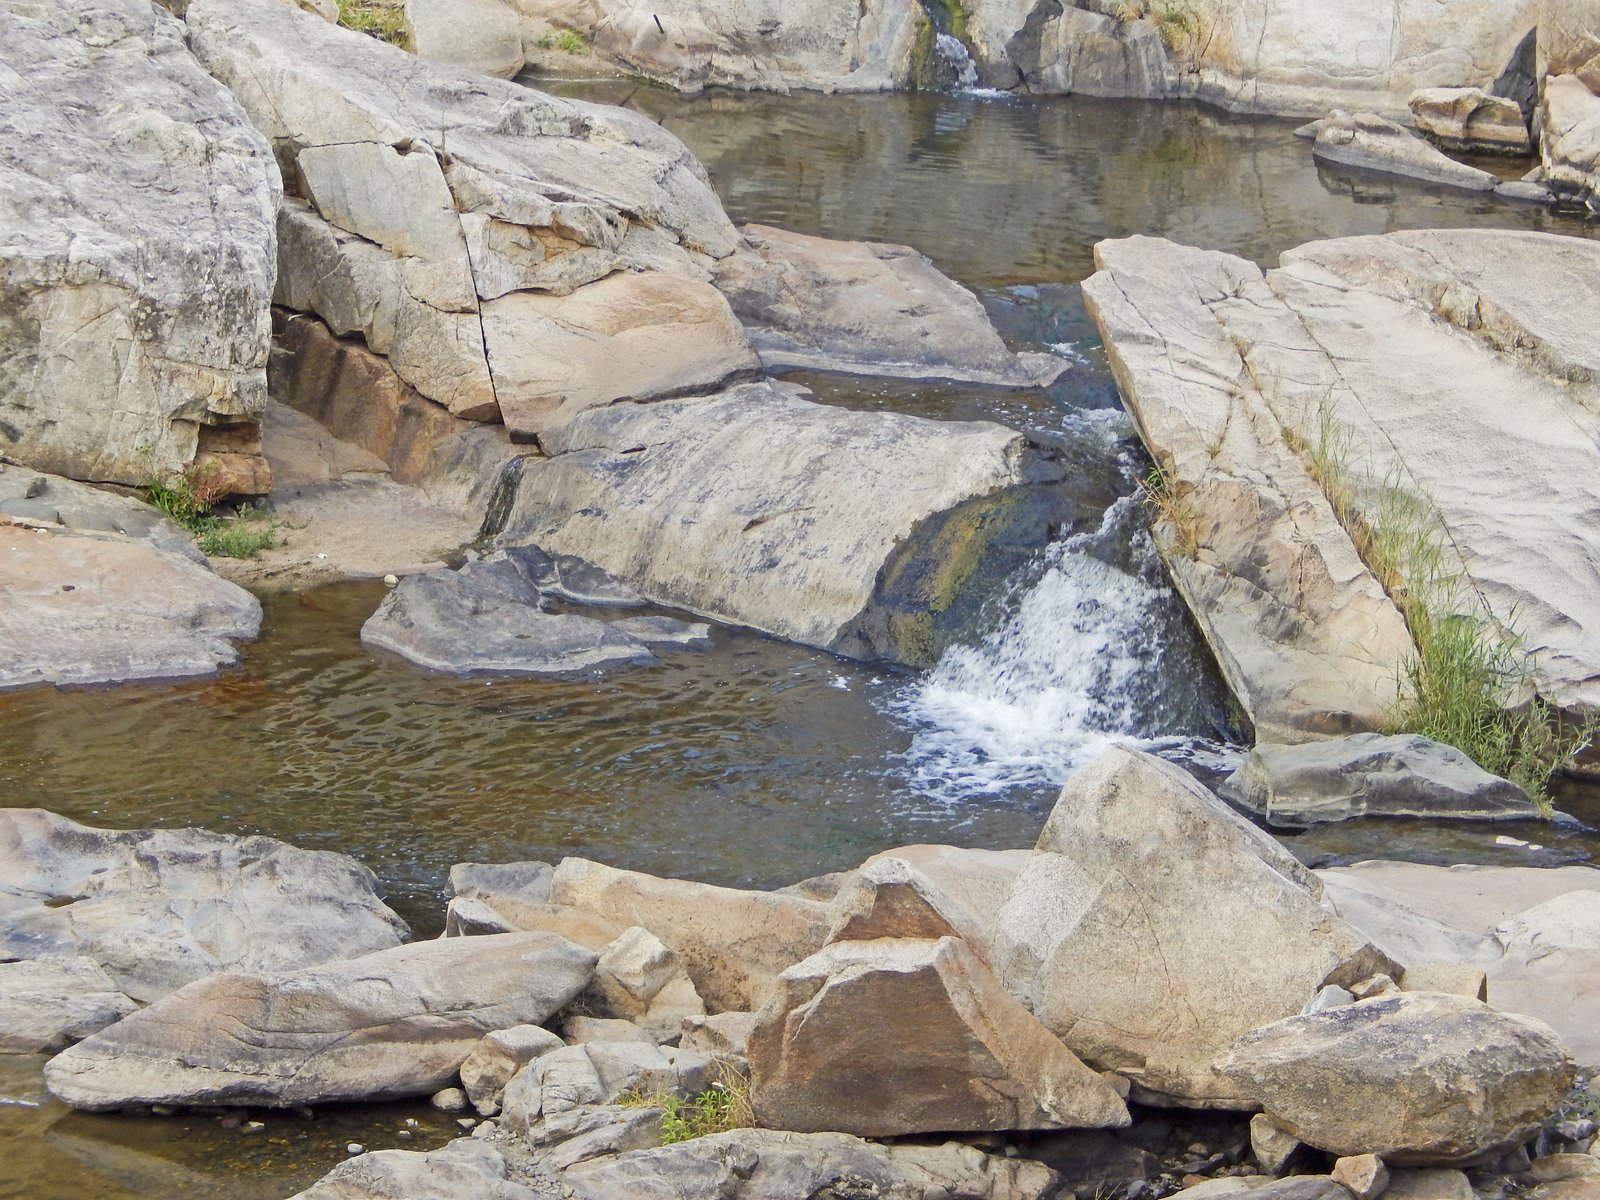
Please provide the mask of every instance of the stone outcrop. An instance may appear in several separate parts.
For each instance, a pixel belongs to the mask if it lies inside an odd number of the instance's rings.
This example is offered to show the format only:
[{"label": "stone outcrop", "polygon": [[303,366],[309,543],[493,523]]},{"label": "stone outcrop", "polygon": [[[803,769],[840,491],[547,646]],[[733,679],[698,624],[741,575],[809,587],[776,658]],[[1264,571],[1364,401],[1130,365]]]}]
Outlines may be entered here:
[{"label": "stone outcrop", "polygon": [[238,661],[236,642],[255,637],[261,623],[261,604],[245,590],[215,575],[184,533],[147,504],[55,477],[0,464],[0,626],[0,689],[43,684],[78,685],[209,675]]},{"label": "stone outcrop", "polygon": [[1561,708],[1592,709],[1600,700],[1600,651],[1595,568],[1600,549],[1592,523],[1572,518],[1595,507],[1600,414],[1591,314],[1600,302],[1600,246],[1586,239],[1493,231],[1427,231],[1315,242],[1284,254],[1279,268],[1265,273],[1243,260],[1138,238],[1098,246],[1099,273],[1084,285],[1124,396],[1177,495],[1181,530],[1161,524],[1173,574],[1263,742],[1378,728],[1393,701],[1397,669],[1410,654],[1408,633],[1309,474],[1309,461],[1285,442],[1315,449],[1327,427],[1358,512],[1389,499],[1410,504],[1459,558],[1467,580],[1490,619],[1513,624],[1531,653],[1540,693]]},{"label": "stone outcrop", "polygon": [[1308,128],[1315,130],[1313,152],[1318,161],[1370,172],[1399,176],[1425,183],[1477,192],[1492,192],[1500,181],[1491,173],[1454,160],[1398,124],[1372,113],[1337,111]]},{"label": "stone outcrop", "polygon": [[203,978],[69,1049],[49,1062],[45,1077],[53,1094],[76,1109],[105,1110],[141,1104],[219,1104],[285,1107],[327,1102],[428,1095],[448,1085],[485,1034],[517,1025],[542,1023],[572,1000],[588,982],[596,955],[552,934],[518,933],[417,943],[342,962],[273,975],[224,972]]},{"label": "stone outcrop", "polygon": [[886,1146],[835,1133],[798,1134],[763,1130],[736,1130],[652,1150],[640,1150],[580,1165],[566,1172],[564,1180],[579,1200],[672,1200],[684,1196],[716,1196],[724,1200],[791,1200],[801,1196],[814,1197],[862,1195],[889,1200],[919,1200],[932,1194],[954,1200],[1039,1200],[1055,1191],[1059,1177],[1039,1163],[987,1155],[973,1147],[959,1144]]},{"label": "stone outcrop", "polygon": [[640,926],[630,927],[602,951],[593,981],[584,995],[584,1006],[593,1016],[631,1022],[659,1042],[678,1041],[685,1020],[705,1017],[705,1004],[676,954],[654,935]]},{"label": "stone outcrop", "polygon": [[202,461],[211,435],[230,430],[253,463],[252,432],[265,404],[275,215],[281,187],[271,153],[238,104],[188,55],[181,24],[143,0],[62,0],[43,6],[13,4],[0,11],[0,222],[6,232],[0,276],[0,452],[42,470],[83,479],[137,484]]},{"label": "stone outcrop", "polygon": [[1427,88],[1415,92],[1407,103],[1417,128],[1446,149],[1524,155],[1531,149],[1526,118],[1516,101],[1488,93],[1481,88]]},{"label": "stone outcrop", "polygon": [[719,887],[684,880],[662,879],[577,858],[566,858],[557,867],[550,896],[554,904],[579,909],[624,927],[639,926],[649,931],[677,956],[710,1011],[753,1010],[765,1002],[781,972],[820,949],[828,928],[828,909],[824,904],[792,896]]},{"label": "stone outcrop", "polygon": [[502,1097],[501,1123],[514,1135],[530,1135],[530,1139],[551,1140],[564,1133],[571,1134],[571,1122],[581,1122],[627,1095],[675,1094],[685,1098],[702,1092],[710,1083],[711,1061],[698,1051],[658,1046],[643,1038],[622,1041],[600,1041],[569,1045],[535,1058],[506,1085]]},{"label": "stone outcrop", "polygon": [[1337,1155],[1377,1154],[1394,1165],[1468,1165],[1493,1159],[1529,1139],[1565,1096],[1573,1081],[1573,1064],[1552,1029],[1530,1018],[1501,1014],[1471,998],[1421,993],[1372,999],[1278,1022],[1245,1035],[1218,1068],[1261,1104],[1272,1120],[1306,1143]]},{"label": "stone outcrop", "polygon": [[908,553],[925,555],[925,569],[943,589],[927,605],[948,604],[980,558],[983,534],[979,527],[924,547],[909,540],[922,522],[963,505],[1051,475],[1059,468],[1020,434],[988,422],[940,422],[891,413],[852,411],[814,403],[794,385],[763,383],[737,387],[710,398],[612,406],[583,412],[541,439],[552,458],[525,463],[500,544],[532,543],[587,559],[659,603],[859,658],[903,660],[922,651],[915,619],[903,635],[877,588],[889,562]]},{"label": "stone outcrop", "polygon": [[1537,820],[1540,812],[1520,786],[1484,771],[1456,748],[1413,735],[1357,734],[1342,738],[1294,745],[1256,744],[1242,766],[1223,784],[1222,794],[1279,826],[1298,827],[1367,816],[1385,816],[1483,820]]},{"label": "stone outcrop", "polygon": [[288,971],[395,947],[408,929],[383,903],[373,874],[344,854],[303,850],[266,837],[233,837],[196,829],[133,831],[96,829],[38,809],[0,809],[0,961],[61,956],[90,958],[108,974],[118,990],[139,1001],[151,1001],[217,971]]},{"label": "stone outcrop", "polygon": [[473,1049],[461,1066],[459,1073],[463,1090],[480,1115],[490,1116],[498,1112],[505,1087],[520,1070],[535,1059],[560,1049],[565,1045],[561,1038],[537,1025],[521,1025],[489,1033]]},{"label": "stone outcrop", "polygon": [[979,958],[988,961],[995,917],[1028,860],[1029,851],[991,851],[932,845],[916,845],[876,854],[849,876],[832,900],[829,942],[891,938],[961,938]]},{"label": "stone outcrop", "polygon": [[541,1200],[539,1191],[509,1178],[505,1158],[493,1147],[479,1139],[461,1138],[427,1153],[399,1150],[367,1152],[340,1164],[316,1183],[290,1200],[405,1200],[412,1197],[426,1197],[430,1200]]},{"label": "stone outcrop", "polygon": [[764,365],[915,378],[933,378],[1012,386],[1049,384],[1067,368],[1062,358],[1047,354],[1013,354],[1004,344],[975,295],[940,273],[926,257],[908,246],[817,238],[760,225],[743,227],[744,246],[716,265],[715,281],[742,320]]},{"label": "stone outcrop", "polygon": [[404,0],[404,13],[409,46],[420,58],[500,78],[514,77],[524,66],[523,28],[516,7],[501,0]]},{"label": "stone outcrop", "polygon": [[54,1053],[136,1011],[137,1004],[121,992],[94,960],[86,957],[50,956],[0,963],[0,1053],[31,1054]]},{"label": "stone outcrop", "polygon": [[738,241],[698,163],[676,139],[645,118],[622,110],[557,99],[516,85],[407,56],[403,51],[268,0],[195,0],[187,9],[191,45],[200,62],[230,87],[290,170],[298,199],[284,206],[279,224],[278,303],[317,314],[338,335],[358,334],[407,384],[466,420],[498,420],[500,376],[504,371],[508,405],[537,384],[526,350],[552,329],[545,305],[527,302],[530,293],[569,297],[617,270],[656,271],[697,280]]},{"label": "stone outcrop", "polygon": [[1539,77],[1572,75],[1583,82],[1593,91],[1600,92],[1600,26],[1596,25],[1592,0],[1541,0],[1536,47],[1536,70]]},{"label": "stone outcrop", "polygon": [[1585,209],[1591,213],[1600,213],[1600,97],[1576,75],[1549,78],[1546,85],[1541,128],[1540,147],[1545,183],[1562,203]]},{"label": "stone outcrop", "polygon": [[997,920],[993,962],[1002,982],[1088,1065],[1127,1076],[1140,1096],[1204,1107],[1250,1107],[1250,1095],[1212,1069],[1214,1058],[1250,1029],[1296,1014],[1328,983],[1346,984],[1399,969],[1322,904],[1320,883],[1269,836],[1246,822],[1178,768],[1140,752],[1115,747],[1070,778]]},{"label": "stone outcrop", "polygon": [[960,938],[900,938],[838,942],[784,972],[751,1036],[748,1049],[757,1122],[769,1128],[879,1136],[934,1132],[1121,1126],[1129,1122],[1126,1107],[1113,1087],[1079,1060],[1011,995]]}]

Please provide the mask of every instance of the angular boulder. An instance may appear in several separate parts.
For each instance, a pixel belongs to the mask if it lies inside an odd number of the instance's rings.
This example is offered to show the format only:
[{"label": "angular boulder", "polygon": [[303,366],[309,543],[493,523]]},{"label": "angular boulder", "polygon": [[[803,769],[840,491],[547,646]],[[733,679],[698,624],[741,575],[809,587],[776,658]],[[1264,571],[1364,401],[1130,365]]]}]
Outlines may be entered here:
[{"label": "angular boulder", "polygon": [[505,1158],[487,1142],[474,1138],[459,1138],[434,1151],[423,1152],[388,1150],[364,1153],[338,1165],[323,1178],[290,1200],[405,1200],[412,1197],[426,1197],[430,1200],[540,1200],[541,1193],[509,1177]]},{"label": "angular boulder", "polygon": [[1414,92],[1407,104],[1418,129],[1447,149],[1525,155],[1530,149],[1527,121],[1519,105],[1513,100],[1491,94],[1480,88],[1430,88]]},{"label": "angular boulder", "polygon": [[635,1095],[672,1094],[687,1099],[708,1087],[712,1066],[710,1060],[698,1051],[657,1046],[646,1039],[576,1043],[537,1057],[511,1079],[502,1094],[502,1125],[515,1135],[557,1133],[565,1124],[612,1105],[629,1092]]},{"label": "angular boulder", "polygon": [[619,925],[643,927],[666,945],[678,958],[710,1011],[736,1010],[751,1011],[760,1006],[773,989],[780,973],[822,947],[829,923],[827,905],[793,896],[719,887],[685,880],[663,879],[578,858],[566,858],[557,867],[551,889],[552,903],[581,910]]},{"label": "angular boulder", "polygon": [[835,943],[781,974],[777,992],[760,1014],[748,1046],[756,1120],[765,1127],[803,1132],[842,1132],[875,1137],[935,1132],[1124,1126],[1130,1118],[1118,1091],[1081,1061],[1002,987],[992,973],[959,938],[893,938]]},{"label": "angular boulder", "polygon": [[1055,1193],[1060,1177],[1040,1163],[988,1155],[968,1145],[883,1145],[836,1133],[804,1134],[742,1128],[656,1149],[639,1150],[573,1167],[562,1178],[578,1200],[674,1200],[686,1196],[715,1196],[722,1200],[793,1200],[797,1197],[867,1196],[890,1200],[921,1200],[932,1195],[953,1200],[1040,1200]]},{"label": "angular boulder", "polygon": [[[1542,114],[1540,149],[1544,181],[1561,203],[1600,214],[1600,97],[1577,76],[1565,75],[1547,79]],[[1596,83],[1600,83],[1600,69],[1596,69]]]},{"label": "angular boulder", "polygon": [[1251,1096],[1213,1070],[1214,1058],[1248,1030],[1299,1012],[1326,983],[1347,984],[1400,969],[1322,904],[1320,882],[1269,836],[1246,822],[1178,768],[1141,752],[1113,747],[1069,779],[1039,838],[1038,846],[997,917],[993,962],[1004,985],[1091,1066],[1125,1075],[1141,1097],[1202,1107],[1249,1108]]},{"label": "angular boulder", "polygon": [[1553,1030],[1530,1018],[1500,1013],[1468,997],[1415,993],[1373,999],[1277,1022],[1246,1034],[1219,1062],[1218,1071],[1259,1103],[1277,1124],[1312,1146],[1339,1156],[1375,1154],[1396,1165],[1443,1166],[1476,1164],[1496,1158],[1531,1138],[1561,1102],[1574,1081],[1573,1063]]},{"label": "angular boulder", "polygon": [[632,1022],[657,1041],[677,1041],[685,1019],[705,1017],[704,1003],[675,953],[649,931],[637,925],[625,931],[601,953],[594,979],[585,995],[585,1006],[594,1016]]},{"label": "angular boulder", "polygon": [[995,330],[977,297],[939,272],[925,256],[907,246],[817,238],[758,224],[743,227],[744,247],[717,264],[714,281],[731,302],[767,367],[786,367],[1015,386],[1048,385],[1067,368],[1065,362],[1054,354],[1012,354]]},{"label": "angular boulder", "polygon": [[461,1066],[459,1074],[465,1094],[479,1113],[487,1117],[498,1112],[505,1087],[520,1070],[535,1059],[562,1048],[564,1044],[561,1038],[537,1025],[519,1025],[487,1034],[473,1049]]},{"label": "angular boulder", "polygon": [[1456,161],[1403,127],[1376,114],[1337,112],[1315,124],[1314,154],[1318,161],[1455,188],[1480,192],[1494,191],[1500,181],[1491,173]]},{"label": "angular boulder", "polygon": [[43,470],[83,479],[137,484],[203,462],[213,431],[239,435],[254,468],[262,465],[251,438],[266,402],[275,216],[282,185],[269,148],[234,99],[188,54],[182,24],[142,0],[53,0],[49,5],[10,5],[0,12],[0,226],[6,230],[0,276],[0,453]]},{"label": "angular boulder", "polygon": [[542,1023],[572,1000],[590,980],[596,955],[552,934],[519,933],[416,943],[351,960],[278,975],[221,973],[199,980],[53,1058],[45,1070],[51,1093],[74,1108],[101,1111],[143,1104],[245,1105],[271,1107],[428,1095],[449,1084],[485,1034],[512,1026]]},{"label": "angular boulder", "polygon": [[138,1005],[121,992],[94,960],[84,957],[55,956],[0,963],[0,1053],[29,1054],[54,1053],[136,1011]]},{"label": "angular boulder", "polygon": [[398,945],[408,928],[384,903],[373,873],[341,853],[302,850],[266,837],[233,837],[196,829],[125,831],[93,828],[39,809],[0,809],[0,961],[77,955],[97,962],[122,993],[146,1003],[217,971],[281,972],[359,956]]},{"label": "angular boulder", "polygon": [[993,851],[918,844],[874,855],[848,877],[833,899],[828,942],[897,938],[960,937],[975,954],[988,961],[994,918],[1028,860],[1029,851]]},{"label": "angular boulder", "polygon": [[984,543],[979,529],[919,550],[908,546],[919,525],[968,501],[997,496],[1012,487],[1050,477],[1055,465],[1023,435],[989,422],[938,422],[894,413],[852,411],[811,402],[799,387],[768,382],[737,387],[709,398],[617,405],[584,411],[542,438],[551,458],[525,464],[500,543],[531,543],[587,559],[659,603],[855,657],[899,660],[918,647],[900,638],[878,590],[887,563],[908,551],[924,554],[926,572],[952,593],[969,579]]},{"label": "angular boulder", "polygon": [[1414,735],[1385,735],[1373,733],[1293,745],[1257,744],[1239,769],[1225,782],[1221,793],[1278,826],[1299,827],[1368,816],[1479,820],[1534,820],[1541,814],[1522,788],[1484,770],[1456,748]]}]

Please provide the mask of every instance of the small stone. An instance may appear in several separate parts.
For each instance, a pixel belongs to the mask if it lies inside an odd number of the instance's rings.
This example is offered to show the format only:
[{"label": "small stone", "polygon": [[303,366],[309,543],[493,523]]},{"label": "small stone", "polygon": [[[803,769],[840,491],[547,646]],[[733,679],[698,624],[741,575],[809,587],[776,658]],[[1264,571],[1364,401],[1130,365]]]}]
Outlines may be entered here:
[{"label": "small stone", "polygon": [[1570,1142],[1577,1142],[1594,1136],[1597,1131],[1597,1124],[1592,1120],[1584,1119],[1560,1121],[1555,1127],[1555,1132],[1563,1139]]},{"label": "small stone", "polygon": [[1407,967],[1400,981],[1401,989],[1413,992],[1435,992],[1463,995],[1487,1002],[1487,987],[1486,976],[1483,970],[1470,964],[1452,961],[1434,961]]},{"label": "small stone", "polygon": [[1317,994],[1301,1011],[1305,1015],[1355,1003],[1355,997],[1351,992],[1340,986],[1330,984],[1322,988]]},{"label": "small stone", "polygon": [[397,1132],[397,1137],[403,1140],[411,1140],[413,1136],[412,1132],[408,1129],[402,1129]]},{"label": "small stone", "polygon": [[430,1104],[435,1108],[445,1112],[464,1112],[468,1105],[467,1094],[460,1087],[449,1087],[439,1091],[430,1098]]},{"label": "small stone", "polygon": [[1389,1183],[1389,1170],[1377,1155],[1369,1153],[1355,1156],[1341,1157],[1335,1162],[1332,1172],[1333,1178],[1347,1189],[1359,1200],[1374,1200],[1384,1192]]},{"label": "small stone", "polygon": [[1282,1175],[1289,1161],[1301,1147],[1301,1142],[1279,1126],[1265,1113],[1253,1116],[1250,1123],[1250,1141],[1252,1150],[1258,1164],[1264,1172],[1270,1175]]},{"label": "small stone", "polygon": [[390,587],[398,586],[399,578],[396,574],[386,574],[383,579],[383,582]]},{"label": "small stone", "polygon": [[1412,1169],[1398,1168],[1391,1171],[1389,1186],[1385,1193],[1385,1200],[1478,1200],[1465,1173],[1459,1170],[1444,1168],[1432,1168]]},{"label": "small stone", "polygon": [[150,1111],[153,1115],[166,1117],[175,1115],[179,1112],[179,1108],[175,1106],[166,1104],[154,1104],[150,1106]]},{"label": "small stone", "polygon": [[477,1127],[473,1132],[473,1136],[479,1138],[492,1138],[498,1131],[498,1125],[496,1121],[490,1120],[486,1120],[479,1123]]},{"label": "small stone", "polygon": [[346,1151],[348,1155],[355,1156],[365,1153],[365,1147],[359,1143],[351,1142],[346,1145]]},{"label": "small stone", "polygon": [[243,1132],[251,1133],[256,1132],[265,1128],[265,1123],[258,1121],[246,1121],[241,1128]]},{"label": "small stone", "polygon": [[1380,996],[1395,995],[1401,990],[1392,977],[1386,974],[1377,974],[1352,985],[1350,991],[1356,1000],[1365,1000]]},{"label": "small stone", "polygon": [[418,1119],[413,1117],[407,1117],[404,1122],[407,1127],[413,1129],[417,1128],[419,1125]]},{"label": "small stone", "polygon": [[245,1114],[241,1111],[226,1112],[218,1119],[220,1124],[223,1128],[235,1130],[240,1128],[245,1123]]},{"label": "small stone", "polygon": [[1600,1161],[1589,1154],[1552,1154],[1536,1159],[1530,1164],[1527,1174],[1537,1184],[1553,1183],[1582,1178],[1600,1179]]},{"label": "small stone", "polygon": [[461,1128],[470,1130],[476,1126],[479,1122],[477,1118],[471,1117],[458,1118],[457,1123]]}]

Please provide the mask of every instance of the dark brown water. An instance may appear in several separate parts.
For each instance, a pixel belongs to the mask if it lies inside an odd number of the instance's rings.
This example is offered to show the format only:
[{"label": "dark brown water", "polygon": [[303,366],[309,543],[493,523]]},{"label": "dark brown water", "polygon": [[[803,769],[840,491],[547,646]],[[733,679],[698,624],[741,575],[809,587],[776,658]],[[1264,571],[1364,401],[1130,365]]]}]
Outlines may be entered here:
[{"label": "dark brown water", "polygon": [[[1216,684],[1175,601],[1139,551],[1136,509],[1100,536],[1040,558],[989,616],[988,638],[925,679],[866,668],[736,630],[717,630],[711,651],[668,654],[659,666],[596,677],[543,681],[446,678],[364,652],[355,635],[383,589],[359,584],[267,598],[264,632],[239,669],[213,681],[104,690],[0,694],[0,803],[44,806],[87,822],[126,827],[192,824],[347,852],[373,867],[420,933],[438,928],[442,879],[452,861],[585,855],[641,870],[768,886],[851,864],[884,847],[927,839],[1003,848],[1031,843],[1062,771],[1101,736],[1125,731],[1186,744],[1221,732]],[[679,96],[656,88],[607,83],[560,90],[637,108],[661,120],[704,159],[735,220],[913,244],[978,293],[1016,345],[1056,349],[1076,366],[1047,394],[805,377],[827,402],[963,419],[984,416],[1069,440],[1087,473],[1127,495],[1142,468],[1077,289],[1098,239],[1149,232],[1271,263],[1282,250],[1315,238],[1433,226],[1490,226],[1591,234],[1581,221],[1487,199],[1320,171],[1288,122],[1225,117],[1194,106],[1078,99],[1000,100],[945,96]],[[205,1196],[258,1200],[289,1195],[343,1157],[347,1140],[377,1147],[436,1144],[454,1130],[415,1105],[326,1110],[312,1119],[267,1114],[262,1131],[229,1131],[210,1118],[147,1119],[71,1116],[39,1097],[35,1060],[0,1060],[0,1200]],[[1433,861],[1567,862],[1600,849],[1590,832],[1553,826],[1495,830],[1362,822],[1293,839],[1307,858],[1412,857]],[[1576,793],[1561,801],[1581,817],[1600,821],[1594,801]],[[1496,843],[1507,831],[1541,849]],[[398,1135],[408,1117],[420,1121],[409,1143]]]}]

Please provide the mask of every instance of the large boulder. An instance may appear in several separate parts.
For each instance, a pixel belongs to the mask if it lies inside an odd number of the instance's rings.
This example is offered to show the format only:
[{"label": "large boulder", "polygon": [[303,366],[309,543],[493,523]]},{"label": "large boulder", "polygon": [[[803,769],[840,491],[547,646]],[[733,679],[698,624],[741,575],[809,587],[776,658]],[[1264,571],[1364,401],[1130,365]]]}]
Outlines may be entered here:
[{"label": "large boulder", "polygon": [[1536,67],[1539,77],[1572,75],[1584,82],[1591,90],[1600,91],[1600,24],[1596,23],[1592,0],[1540,0],[1536,51],[1537,57]]},{"label": "large boulder", "polygon": [[502,0],[404,0],[404,12],[410,47],[420,58],[502,78],[514,77],[524,66],[522,27],[516,8]]},{"label": "large boulder", "polygon": [[1541,126],[1540,149],[1545,182],[1561,202],[1600,214],[1600,98],[1578,76],[1551,77],[1546,84]]},{"label": "large boulder", "polygon": [[1023,435],[989,422],[939,422],[894,413],[854,411],[815,403],[797,386],[767,382],[737,387],[709,398],[620,405],[584,411],[541,439],[552,458],[525,463],[500,543],[530,543],[587,559],[662,604],[864,659],[915,660],[926,651],[921,621],[901,618],[893,597],[879,587],[903,555],[917,555],[915,570],[938,585],[913,617],[948,607],[981,560],[987,521],[978,520],[922,544],[912,536],[925,523],[970,501],[1003,504],[1009,489],[1051,477],[1058,468]]},{"label": "large boulder", "polygon": [[657,1149],[639,1150],[583,1164],[567,1171],[562,1179],[579,1200],[674,1200],[686,1196],[715,1196],[722,1200],[793,1200],[797,1197],[873,1197],[877,1200],[922,1200],[933,1195],[952,1200],[1039,1200],[1054,1193],[1060,1177],[1040,1163],[988,1155],[965,1144],[884,1146],[837,1133],[802,1134],[742,1128]]},{"label": "large boulder", "polygon": [[1600,589],[1595,586],[1600,534],[1593,522],[1573,518],[1600,505],[1600,356],[1587,315],[1600,306],[1600,242],[1544,234],[1450,229],[1339,239],[1300,246],[1267,273],[1240,259],[1138,238],[1097,246],[1099,273],[1084,285],[1123,394],[1157,460],[1166,468],[1193,539],[1174,550],[1173,534],[1164,535],[1175,577],[1263,741],[1286,742],[1380,727],[1391,712],[1399,669],[1411,654],[1408,631],[1310,475],[1313,449],[1331,463],[1348,517],[1372,523],[1412,505],[1418,536],[1456,556],[1484,617],[1515,629],[1531,652],[1535,683],[1552,704],[1582,710],[1600,706]]},{"label": "large boulder", "polygon": [[1321,903],[1321,884],[1271,837],[1249,824],[1178,768],[1141,752],[1113,747],[1069,779],[1039,838],[1038,846],[997,917],[993,965],[1005,985],[1090,1066],[1127,1076],[1136,1096],[1205,1107],[1250,1107],[1249,1093],[1213,1070],[1213,1060],[1245,1032],[1299,1012],[1326,983],[1345,984],[1400,969]]},{"label": "large boulder", "polygon": [[136,1010],[137,1004],[121,992],[93,959],[83,957],[51,956],[0,963],[0,1053],[32,1054],[55,1053],[75,1041],[96,1032]]},{"label": "large boulder", "polygon": [[485,1034],[518,1025],[543,1023],[573,999],[590,980],[597,956],[553,934],[518,933],[417,943],[286,974],[219,973],[197,981],[56,1056],[45,1068],[51,1093],[75,1108],[102,1111],[145,1103],[287,1107],[335,1101],[372,1100],[431,1094],[451,1082]]},{"label": "large boulder", "polygon": [[[203,64],[230,87],[295,175],[303,202],[285,205],[281,221],[277,300],[293,309],[316,312],[339,336],[358,332],[406,383],[463,419],[497,420],[501,374],[511,395],[541,395],[541,376],[528,348],[551,332],[549,306],[524,302],[528,292],[569,297],[618,270],[655,271],[700,280],[738,241],[700,166],[677,139],[635,113],[551,97],[518,85],[408,56],[405,52],[270,0],[193,0],[188,9],[191,48]],[[591,328],[628,326],[631,285],[611,284],[594,300],[572,301]],[[518,428],[534,434],[528,409]]]},{"label": "large boulder", "polygon": [[1407,103],[1418,129],[1447,149],[1525,155],[1531,150],[1526,116],[1515,101],[1489,93],[1480,88],[1430,88],[1416,91]]},{"label": "large boulder", "polygon": [[587,912],[624,927],[640,926],[656,937],[677,956],[709,1010],[754,1010],[765,1002],[781,972],[821,948],[829,926],[828,906],[795,896],[718,887],[686,880],[663,879],[578,858],[566,858],[557,867],[551,889],[551,903]]},{"label": "large boulder", "polygon": [[1259,1102],[1275,1123],[1306,1143],[1336,1155],[1376,1154],[1395,1165],[1463,1165],[1488,1161],[1527,1141],[1556,1109],[1573,1083],[1574,1065],[1552,1029],[1530,1018],[1499,1013],[1473,998],[1415,992],[1367,1000],[1277,1022],[1245,1035],[1219,1065],[1219,1071]]},{"label": "large boulder", "polygon": [[509,1177],[505,1158],[493,1147],[479,1138],[459,1138],[436,1150],[425,1152],[390,1150],[365,1153],[340,1164],[314,1184],[290,1200],[403,1200],[426,1197],[430,1200],[540,1200],[542,1193]]},{"label": "large boulder", "polygon": [[1336,111],[1333,115],[1315,123],[1314,155],[1319,161],[1387,175],[1393,175],[1432,184],[1478,192],[1492,192],[1500,182],[1492,173],[1458,162],[1398,124],[1374,113]]},{"label": "large boulder", "polygon": [[933,1132],[1125,1126],[1128,1109],[1114,1088],[1082,1062],[1013,997],[960,938],[899,938],[834,943],[780,975],[777,993],[761,1013],[748,1047],[757,1122],[766,1127],[804,1132],[834,1131],[874,1137]]},{"label": "large boulder", "polygon": [[173,473],[204,456],[213,432],[239,438],[251,460],[251,432],[265,405],[276,209],[282,185],[269,149],[235,100],[189,56],[182,25],[144,0],[62,0],[45,5],[9,4],[0,10],[0,354],[0,449],[11,458],[63,476],[135,484]]},{"label": "large boulder", "polygon": [[960,937],[977,956],[988,961],[995,917],[1030,856],[1030,851],[993,851],[934,845],[915,845],[874,854],[858,870],[849,874],[831,901],[830,942],[892,938]]},{"label": "large boulder", "polygon": [[1485,771],[1456,748],[1413,735],[1386,735],[1373,733],[1293,745],[1256,744],[1241,767],[1224,783],[1223,794],[1266,818],[1273,825],[1295,827],[1368,816],[1382,816],[1486,820],[1538,819],[1539,811],[1521,787]]},{"label": "large boulder", "polygon": [[160,521],[145,537],[0,515],[0,592],[7,598],[0,610],[0,689],[43,684],[80,685],[208,675],[239,661],[237,642],[255,637],[261,624],[261,605],[248,591],[217,576],[174,527]]},{"label": "large boulder", "polygon": [[196,829],[126,831],[92,828],[39,809],[0,809],[0,961],[77,955],[97,962],[124,994],[148,1002],[217,971],[284,972],[396,947],[408,928],[383,902],[373,873],[346,856],[332,852],[303,850],[266,837],[233,837]]},{"label": "large boulder", "polygon": [[939,272],[925,256],[907,246],[823,239],[760,225],[744,226],[744,248],[718,263],[714,280],[746,327],[765,365],[916,378],[934,378],[1014,386],[1049,384],[1067,368],[1064,359],[1048,354],[1012,354],[995,330],[977,297]]}]

